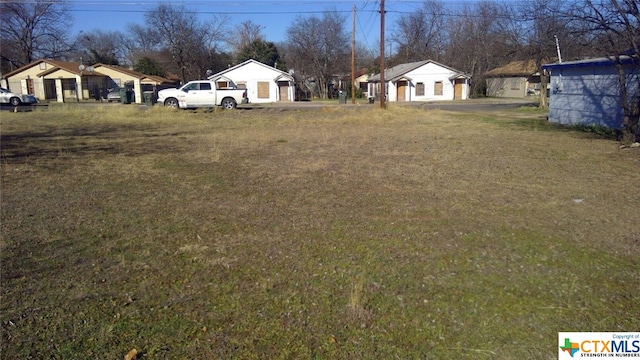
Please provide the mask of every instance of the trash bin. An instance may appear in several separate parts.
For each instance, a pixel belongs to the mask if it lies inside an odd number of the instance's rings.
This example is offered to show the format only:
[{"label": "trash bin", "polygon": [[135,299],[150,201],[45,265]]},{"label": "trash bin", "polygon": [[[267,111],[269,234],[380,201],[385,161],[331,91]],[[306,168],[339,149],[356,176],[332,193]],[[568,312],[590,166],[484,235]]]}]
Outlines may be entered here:
[{"label": "trash bin", "polygon": [[369,97],[368,100],[369,104],[374,104],[375,98],[373,97]]},{"label": "trash bin", "polygon": [[340,91],[339,94],[339,103],[342,104],[346,104],[346,92],[344,91]]},{"label": "trash bin", "polygon": [[120,95],[120,102],[123,104],[127,104],[130,102],[127,102],[127,91],[125,88],[121,88],[119,89]]},{"label": "trash bin", "polygon": [[133,102],[134,102],[134,92],[131,90],[127,90],[126,92],[127,102],[125,103],[129,104]]},{"label": "trash bin", "polygon": [[149,106],[153,106],[153,102],[154,92],[152,91],[145,91],[143,94],[145,105]]}]

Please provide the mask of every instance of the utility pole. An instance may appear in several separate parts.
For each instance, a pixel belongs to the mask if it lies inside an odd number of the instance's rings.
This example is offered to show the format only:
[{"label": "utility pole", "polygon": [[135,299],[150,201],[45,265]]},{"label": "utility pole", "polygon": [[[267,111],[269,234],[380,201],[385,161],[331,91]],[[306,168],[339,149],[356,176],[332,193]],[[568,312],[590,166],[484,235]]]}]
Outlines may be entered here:
[{"label": "utility pole", "polygon": [[384,4],[384,0],[381,0],[380,9],[381,20],[380,39],[380,109],[386,109],[386,87],[384,75],[385,69],[385,42],[384,38],[385,20],[384,22],[385,15]]},{"label": "utility pole", "polygon": [[353,9],[352,32],[352,40],[351,63],[351,90],[352,104],[355,104],[355,48],[356,44],[355,33],[356,25],[355,27],[356,17],[356,6],[354,2]]}]

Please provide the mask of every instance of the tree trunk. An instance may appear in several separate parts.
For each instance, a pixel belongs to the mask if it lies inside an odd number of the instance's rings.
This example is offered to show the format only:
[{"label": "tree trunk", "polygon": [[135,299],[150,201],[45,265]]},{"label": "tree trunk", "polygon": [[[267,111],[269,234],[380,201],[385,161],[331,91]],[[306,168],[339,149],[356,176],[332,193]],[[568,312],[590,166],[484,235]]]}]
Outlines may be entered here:
[{"label": "tree trunk", "polygon": [[638,127],[640,116],[640,105],[636,100],[629,106],[624,108],[624,112],[623,125],[621,142],[626,145],[632,144],[640,139],[637,138],[638,134]]},{"label": "tree trunk", "polygon": [[540,108],[545,109],[549,108],[548,107],[547,90],[547,86],[549,82],[549,76],[548,71],[544,69],[540,71],[541,77],[540,98]]},{"label": "tree trunk", "polygon": [[630,94],[627,82],[627,75],[623,64],[619,56],[616,56],[614,60],[618,73],[618,78],[620,89],[621,103],[623,110],[622,136],[621,141],[625,145],[629,145],[635,142],[638,128],[638,121],[640,117],[640,98],[637,93]]}]

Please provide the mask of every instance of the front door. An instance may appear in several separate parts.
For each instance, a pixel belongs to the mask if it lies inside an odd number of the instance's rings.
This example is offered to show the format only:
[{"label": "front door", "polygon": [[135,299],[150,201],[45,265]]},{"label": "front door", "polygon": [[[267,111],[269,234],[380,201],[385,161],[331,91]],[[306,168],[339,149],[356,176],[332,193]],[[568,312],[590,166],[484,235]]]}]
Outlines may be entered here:
[{"label": "front door", "polygon": [[464,79],[456,79],[454,83],[454,99],[462,99]]},{"label": "front door", "polygon": [[56,86],[55,81],[54,79],[45,79],[44,81],[45,99],[48,100],[56,100],[57,98]]},{"label": "front door", "polygon": [[402,102],[406,101],[406,96],[407,82],[405,81],[399,81],[397,84],[397,100],[398,102]]},{"label": "front door", "polygon": [[27,79],[26,78],[27,94],[34,94],[34,88],[33,79],[29,79],[31,78]]},{"label": "front door", "polygon": [[282,102],[286,102],[290,101],[289,96],[289,86],[288,82],[278,82],[279,94],[279,101]]}]

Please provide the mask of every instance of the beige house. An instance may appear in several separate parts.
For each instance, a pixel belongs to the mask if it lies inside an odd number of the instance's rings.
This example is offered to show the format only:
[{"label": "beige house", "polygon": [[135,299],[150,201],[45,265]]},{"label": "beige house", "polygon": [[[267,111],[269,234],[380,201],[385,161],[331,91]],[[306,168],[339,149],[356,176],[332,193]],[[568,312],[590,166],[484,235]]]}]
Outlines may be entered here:
[{"label": "beige house", "polygon": [[93,66],[94,70],[107,76],[106,89],[114,89],[125,88],[133,91],[134,95],[134,102],[139,103],[143,102],[143,92],[152,91],[155,93],[164,88],[177,86],[177,82],[158,76],[148,75],[116,65],[97,64]]},{"label": "beige house", "polygon": [[521,98],[531,95],[539,94],[540,88],[540,74],[536,65],[532,59],[527,61],[518,61],[512,62],[504,66],[488,71],[485,75],[487,86],[487,96],[492,97],[498,97]]},{"label": "beige house", "polygon": [[102,82],[105,76],[96,72],[90,72],[80,63],[55,60],[41,59],[24,66],[11,72],[4,74],[0,84],[14,93],[33,94],[41,101],[56,101],[60,102],[71,101],[78,101],[82,99],[90,97],[89,89],[89,85]]},{"label": "beige house", "polygon": [[80,63],[46,59],[41,59],[8,73],[3,74],[0,85],[14,92],[26,94],[33,94],[41,101],[74,102],[84,100],[105,98],[109,89],[116,90],[122,87],[128,88],[134,92],[134,102],[139,103],[143,101],[142,92],[155,90],[159,86],[167,87],[176,84],[172,81],[161,77],[147,75],[118,66],[99,64],[92,66],[87,66]]},{"label": "beige house", "polygon": [[[354,73],[354,80],[355,88],[359,90],[362,94],[366,94],[368,87],[368,81],[371,74],[370,73],[368,68],[364,68],[359,70]],[[343,76],[340,81],[339,89],[351,91],[347,88],[351,81],[351,74]]]}]

